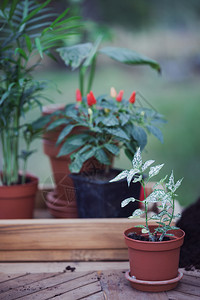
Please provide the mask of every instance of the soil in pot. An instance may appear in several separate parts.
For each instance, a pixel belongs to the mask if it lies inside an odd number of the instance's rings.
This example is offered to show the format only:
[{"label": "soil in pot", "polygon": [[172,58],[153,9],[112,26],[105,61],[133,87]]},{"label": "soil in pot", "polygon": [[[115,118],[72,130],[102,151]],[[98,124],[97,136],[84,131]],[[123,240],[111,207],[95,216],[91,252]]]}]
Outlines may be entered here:
[{"label": "soil in pot", "polygon": [[182,268],[184,268],[187,270],[191,270],[195,268],[200,270],[200,197],[196,202],[184,210],[181,217],[177,223],[177,226],[181,228],[181,229],[185,231],[185,237],[183,246],[181,247],[180,258],[180,265],[178,265]]},{"label": "soil in pot", "polygon": [[112,179],[118,174],[120,173],[120,170],[115,169],[111,169],[109,173],[105,173],[104,171],[96,171],[95,173],[89,174],[88,172],[79,174],[72,174],[69,176],[73,179],[75,190],[79,217],[84,218],[113,218],[128,217],[132,214],[134,210],[138,208],[138,202],[131,202],[125,207],[121,209],[121,203],[125,198],[132,197],[139,199],[140,195],[140,183],[133,183],[128,187],[126,178],[122,180],[115,182],[108,182]]}]

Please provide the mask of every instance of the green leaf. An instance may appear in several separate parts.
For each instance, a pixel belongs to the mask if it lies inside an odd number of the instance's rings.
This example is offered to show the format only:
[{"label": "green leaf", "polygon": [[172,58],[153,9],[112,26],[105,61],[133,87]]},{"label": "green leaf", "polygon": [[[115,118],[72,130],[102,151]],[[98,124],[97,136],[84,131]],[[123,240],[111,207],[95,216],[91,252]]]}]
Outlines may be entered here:
[{"label": "green leaf", "polygon": [[9,19],[11,19],[15,11],[17,5],[19,1],[20,0],[12,0],[11,3],[11,5],[9,13]]},{"label": "green leaf", "polygon": [[39,12],[51,2],[51,0],[48,0],[46,1],[38,7],[38,6],[28,14],[29,15],[25,18],[24,19],[21,24],[22,25],[26,23],[27,23],[27,21],[31,19]]},{"label": "green leaf", "polygon": [[118,155],[119,153],[119,149],[120,151],[119,147],[115,146],[117,145],[109,144],[108,143],[103,145],[109,152],[110,152],[115,155]]},{"label": "green leaf", "polygon": [[111,163],[108,157],[105,152],[101,147],[100,149],[99,149],[95,152],[95,156],[99,162],[106,165],[110,165]]},{"label": "green leaf", "polygon": [[25,39],[27,48],[30,53],[32,50],[32,43],[30,37],[26,34],[24,35]]},{"label": "green leaf", "polygon": [[61,125],[68,124],[68,120],[65,118],[59,118],[61,119],[57,119],[57,120],[52,122],[47,128],[47,131],[54,129],[59,126]]},{"label": "green leaf", "polygon": [[134,51],[125,48],[109,47],[103,47],[99,52],[104,54],[108,56],[112,59],[125,64],[134,65],[140,65],[140,64],[144,65],[148,65],[159,72],[161,71],[160,65],[154,60],[151,59]]},{"label": "green leaf", "polygon": [[58,138],[56,143],[57,145],[65,139],[63,138],[67,138],[66,137],[71,131],[75,126],[74,124],[68,124],[61,132]]},{"label": "green leaf", "polygon": [[112,115],[107,117],[102,117],[101,120],[102,123],[107,126],[112,126],[110,127],[114,126],[118,126],[119,125],[119,121],[118,120],[115,116]]},{"label": "green leaf", "polygon": [[16,48],[15,51],[15,56],[17,52],[18,53],[26,60],[28,60],[28,58],[25,51],[21,48]]},{"label": "green leaf", "polygon": [[127,140],[129,140],[129,138],[125,131],[118,127],[119,128],[105,128],[105,132],[106,131],[112,135],[113,135],[120,138]]},{"label": "green leaf", "polygon": [[43,52],[41,43],[39,38],[37,37],[36,36],[35,41],[36,47],[41,57],[42,59],[43,57]]},{"label": "green leaf", "polygon": [[147,143],[147,135],[145,131],[142,127],[134,125],[133,127],[132,134],[133,138],[138,142],[138,146],[143,150]]},{"label": "green leaf", "polygon": [[83,66],[87,68],[91,65],[92,61],[96,55],[98,48],[102,40],[102,36],[99,36],[96,41],[93,47],[92,47],[88,56],[83,64]]},{"label": "green leaf", "polygon": [[162,133],[160,129],[156,127],[151,125],[148,125],[146,126],[149,131],[162,143],[164,142]]},{"label": "green leaf", "polygon": [[92,44],[90,43],[85,43],[83,44],[79,44],[74,46],[58,48],[57,51],[67,66],[71,66],[72,68],[72,70],[74,70],[79,67],[88,56],[92,48]]},{"label": "green leaf", "polygon": [[77,136],[75,135],[72,136],[67,139],[62,146],[59,153],[58,152],[58,157],[65,155],[67,155],[80,148],[80,147],[85,145],[85,140],[87,139],[88,135],[84,134],[79,134],[79,138],[77,140]]}]

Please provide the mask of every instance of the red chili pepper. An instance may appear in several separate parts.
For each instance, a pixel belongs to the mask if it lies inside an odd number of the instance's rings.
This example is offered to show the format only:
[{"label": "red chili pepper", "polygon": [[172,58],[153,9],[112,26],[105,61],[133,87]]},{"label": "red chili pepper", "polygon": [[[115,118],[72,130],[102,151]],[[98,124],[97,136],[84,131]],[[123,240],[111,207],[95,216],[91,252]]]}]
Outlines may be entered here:
[{"label": "red chili pepper", "polygon": [[95,105],[97,102],[95,97],[92,91],[91,90],[89,94],[87,94],[87,104],[90,106]]},{"label": "red chili pepper", "polygon": [[125,91],[121,90],[120,91],[116,98],[116,101],[121,102],[123,97],[124,92]]},{"label": "red chili pepper", "polygon": [[133,91],[129,99],[129,102],[132,104],[134,104],[136,99],[136,93],[137,92]]},{"label": "red chili pepper", "polygon": [[77,102],[81,102],[82,101],[82,97],[81,92],[78,88],[76,91],[76,100]]}]

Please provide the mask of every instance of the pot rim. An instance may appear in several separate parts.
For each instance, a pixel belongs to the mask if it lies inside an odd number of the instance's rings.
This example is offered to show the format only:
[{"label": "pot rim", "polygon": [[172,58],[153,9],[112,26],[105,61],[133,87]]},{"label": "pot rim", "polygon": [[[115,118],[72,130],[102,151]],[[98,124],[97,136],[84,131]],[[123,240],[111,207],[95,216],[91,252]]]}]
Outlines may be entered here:
[{"label": "pot rim", "polygon": [[[136,240],[128,237],[127,235],[128,231],[129,231],[135,228],[139,228],[134,226],[129,228],[124,231],[124,238],[129,241],[132,242],[138,243],[138,245],[147,244],[151,245],[166,244],[166,245],[175,241],[177,241],[182,240],[185,236],[185,232],[181,229],[172,229],[171,232],[177,232],[177,231],[181,233],[181,236],[176,236],[168,241],[161,241],[157,242],[147,241]],[[149,225],[149,229],[158,227],[158,225]]]},{"label": "pot rim", "polygon": [[[39,180],[40,179],[36,176],[28,172],[26,174],[26,178],[29,178],[30,180],[31,181],[23,184],[6,185],[2,185],[1,184],[0,189],[9,189],[14,188],[19,186],[20,187],[26,186],[33,185],[33,183],[38,184]],[[19,175],[23,174],[22,173],[20,170]]]}]

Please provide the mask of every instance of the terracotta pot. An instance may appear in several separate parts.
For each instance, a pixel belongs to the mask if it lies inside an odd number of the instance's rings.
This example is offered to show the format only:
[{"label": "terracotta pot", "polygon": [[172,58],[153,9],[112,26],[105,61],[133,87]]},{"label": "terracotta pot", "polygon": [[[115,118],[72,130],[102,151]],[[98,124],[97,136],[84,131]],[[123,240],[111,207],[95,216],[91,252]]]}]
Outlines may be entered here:
[{"label": "terracotta pot", "polygon": [[0,219],[28,219],[33,217],[35,197],[36,195],[38,183],[38,178],[33,176],[33,175],[28,174],[26,178],[30,180],[30,182],[23,184],[8,186],[0,186]]},{"label": "terracotta pot", "polygon": [[60,199],[55,191],[53,191],[46,194],[46,204],[50,213],[55,217],[64,218],[76,218],[78,217],[77,208],[76,202],[75,195],[72,195],[72,197],[67,197],[64,199]]},{"label": "terracotta pot", "polygon": [[[132,283],[132,286],[138,289],[145,291],[152,291],[152,285],[145,282],[164,281],[172,280],[178,278],[178,268],[179,264],[180,248],[183,243],[185,233],[180,229],[171,231],[175,236],[168,241],[154,242],[136,240],[132,239],[127,236],[130,232],[141,233],[141,228],[134,227],[129,229],[124,232],[125,241],[128,247],[129,258],[130,266],[130,277],[134,277],[136,281],[144,281],[143,285],[141,284],[139,285]],[[178,281],[171,286],[168,284],[154,286],[153,290],[155,291],[155,286],[157,287],[157,291],[161,291],[168,290],[175,287]],[[150,226],[151,233],[157,226]]]}]

